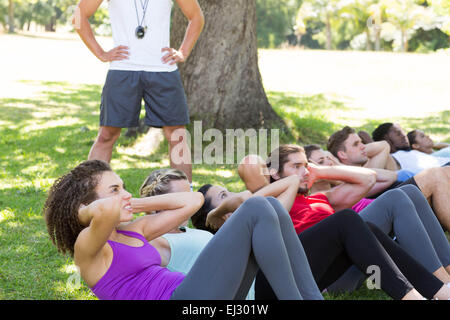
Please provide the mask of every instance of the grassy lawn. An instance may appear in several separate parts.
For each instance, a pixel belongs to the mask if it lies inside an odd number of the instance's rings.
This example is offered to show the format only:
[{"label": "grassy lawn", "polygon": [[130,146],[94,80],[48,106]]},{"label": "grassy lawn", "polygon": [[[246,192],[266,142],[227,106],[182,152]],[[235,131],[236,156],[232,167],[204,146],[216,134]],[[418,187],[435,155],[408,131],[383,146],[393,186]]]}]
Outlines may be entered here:
[{"label": "grassy lawn", "polygon": [[[98,83],[40,80],[31,77],[11,82],[12,88],[20,88],[17,93],[5,92],[0,95],[0,299],[96,299],[83,283],[78,287],[67,282],[76,271],[72,259],[58,254],[48,238],[41,210],[48,190],[55,179],[85,159],[96,136],[98,127],[98,108],[102,84]],[[433,138],[450,142],[450,110],[443,110],[421,117],[398,116],[373,119],[355,119],[353,115],[362,110],[338,99],[334,100],[323,94],[305,94],[270,89],[266,86],[268,97],[275,110],[285,119],[292,131],[293,139],[285,142],[316,143],[324,145],[329,134],[350,122],[357,123],[353,127],[370,131],[383,120],[394,120],[403,125],[405,129],[419,128],[432,134]],[[150,171],[169,166],[166,143],[162,142],[153,152],[138,152],[146,137],[142,135],[136,139],[120,138],[113,154],[112,166],[126,183],[129,190],[135,197],[142,181]],[[237,176],[234,165],[195,165],[193,169],[194,189],[206,183],[223,184],[233,191],[243,190],[244,186]],[[363,288],[354,293],[336,296],[325,295],[330,299],[390,299],[384,293]]]}]

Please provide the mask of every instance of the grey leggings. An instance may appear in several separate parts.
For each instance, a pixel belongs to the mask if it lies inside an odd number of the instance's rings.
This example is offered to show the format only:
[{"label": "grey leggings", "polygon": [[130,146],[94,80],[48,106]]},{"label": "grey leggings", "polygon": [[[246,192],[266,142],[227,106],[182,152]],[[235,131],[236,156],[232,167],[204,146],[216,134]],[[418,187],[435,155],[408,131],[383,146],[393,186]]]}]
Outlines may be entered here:
[{"label": "grey leggings", "polygon": [[[395,236],[398,243],[401,247],[424,266],[429,272],[433,273],[442,266],[447,267],[450,263],[450,246],[440,224],[428,203],[426,199],[418,188],[412,185],[406,185],[386,192],[380,196],[360,213],[361,218],[367,222],[371,222],[387,234],[391,234]],[[343,291],[351,291],[357,288],[365,277],[356,267],[352,267],[341,278],[327,289],[332,292]]]},{"label": "grey leggings", "polygon": [[285,211],[275,210],[271,203],[278,200],[274,198],[252,197],[243,203],[231,216],[204,248],[184,280],[176,289],[170,299],[189,300],[199,299],[216,300],[244,299],[259,268],[264,272],[278,299],[324,299],[315,282],[306,256],[300,241],[293,227],[289,214]]}]

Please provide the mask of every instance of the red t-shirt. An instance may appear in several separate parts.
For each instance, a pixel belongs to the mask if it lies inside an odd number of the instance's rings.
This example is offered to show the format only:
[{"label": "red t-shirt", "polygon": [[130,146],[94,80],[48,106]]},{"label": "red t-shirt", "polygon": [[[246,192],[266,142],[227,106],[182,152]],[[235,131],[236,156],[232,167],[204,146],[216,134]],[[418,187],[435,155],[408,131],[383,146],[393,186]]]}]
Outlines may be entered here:
[{"label": "red t-shirt", "polygon": [[302,195],[297,195],[292,207],[289,213],[293,222],[295,230],[298,234],[319,222],[324,219],[335,213],[335,212],[324,193],[319,193],[306,197]]}]

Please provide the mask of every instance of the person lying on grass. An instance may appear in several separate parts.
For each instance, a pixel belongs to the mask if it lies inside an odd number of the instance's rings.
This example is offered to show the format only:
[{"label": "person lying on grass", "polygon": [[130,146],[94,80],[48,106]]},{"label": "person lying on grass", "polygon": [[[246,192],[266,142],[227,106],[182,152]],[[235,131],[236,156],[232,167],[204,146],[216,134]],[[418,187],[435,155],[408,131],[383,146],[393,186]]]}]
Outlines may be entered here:
[{"label": "person lying on grass", "polygon": [[[208,189],[219,188],[219,198],[225,199],[222,203],[222,208],[226,208],[224,215],[212,213],[207,218],[206,224],[221,226],[242,203],[251,196],[266,196],[275,209],[287,212],[291,207],[296,195],[300,181],[298,177],[292,176],[277,181],[261,189],[253,195],[247,190],[227,197],[226,190],[213,186]],[[205,247],[211,237],[200,236],[203,240],[199,241],[196,233],[206,233],[202,230],[186,228],[189,221],[185,221],[182,226],[186,231],[181,231],[177,228],[159,238],[152,241],[165,260],[167,265],[176,270],[182,270],[187,273],[202,250],[201,242]],[[189,191],[189,182],[181,171],[168,169],[153,171],[145,180],[140,189],[140,196],[151,196],[180,191]],[[351,238],[357,237],[363,242],[368,241],[367,245],[373,246],[373,236],[367,240],[367,228],[358,228],[357,224],[363,222],[357,217],[353,217],[351,213],[340,216],[338,213],[334,219],[329,219],[330,227],[340,223],[348,228],[352,227],[359,232],[352,232]],[[328,242],[330,247],[335,246],[336,242],[332,237],[325,237],[320,242]],[[198,224],[204,215],[200,212],[193,217],[194,226]],[[351,256],[360,262],[368,257],[358,257],[363,255],[359,252]],[[377,248],[374,256],[382,260],[383,255],[377,256]],[[380,238],[387,239],[382,233],[378,232]],[[350,250],[356,251],[354,247],[348,244]],[[259,291],[258,298],[265,298]],[[277,197],[278,201],[273,200],[272,196]],[[326,231],[322,229],[313,234]],[[214,229],[206,228],[215,233]],[[203,223],[200,227],[206,227]],[[221,218],[227,216],[226,220]],[[387,247],[392,249],[388,243]],[[387,263],[383,260],[384,266]],[[324,223],[321,228],[325,228]],[[337,266],[333,264],[332,268]]]},{"label": "person lying on grass", "polygon": [[[350,127],[344,127],[343,129],[336,132],[328,139],[327,148],[342,164],[353,166],[368,166],[377,170],[378,177],[387,177],[397,172],[388,170],[387,171],[389,159],[394,159],[389,153],[389,145],[385,140],[367,144],[362,143],[363,139]],[[397,181],[387,187],[377,183],[380,188],[374,187],[378,190],[371,190],[368,197],[377,197],[387,190],[393,189],[406,184],[411,184],[419,188],[432,207],[433,211],[444,228],[450,231],[450,203],[448,200],[450,197],[450,166],[432,166],[414,174],[403,182]],[[401,131],[390,128],[396,132],[394,138],[396,146],[404,140]],[[385,146],[384,151],[376,153],[372,152],[374,144],[380,144]]]},{"label": "person lying on grass", "polygon": [[[299,233],[346,206],[349,208],[363,196],[372,186],[364,184],[364,168],[341,166],[318,167],[308,162],[303,148],[295,145],[283,145],[273,151],[267,162],[270,168],[271,158],[276,159],[278,167],[269,170],[265,161],[257,156],[251,155],[243,159],[237,171],[249,191],[256,191],[270,183],[289,176],[296,175],[303,179],[303,187],[296,195],[294,204],[290,211],[297,232]],[[417,188],[413,186],[405,186],[399,189],[389,191],[374,201],[359,213],[361,218],[378,226],[384,233],[396,235],[398,244],[430,271],[445,283],[450,282],[449,274],[450,268],[450,249],[448,241],[426,200]],[[323,192],[309,195],[309,189],[317,180],[340,180],[344,183]]]},{"label": "person lying on grass", "polygon": [[[175,228],[162,236],[151,241],[151,244],[160,252],[162,259],[161,266],[167,266],[168,269],[181,272],[187,274],[203,249],[208,243],[213,235],[211,232],[195,228],[189,228],[187,219],[179,227]],[[169,193],[182,192],[187,192],[191,190],[187,176],[182,171],[173,169],[159,169],[150,173],[144,181],[140,188],[139,192],[141,197],[147,197]],[[270,194],[274,196],[287,207],[291,205],[290,201],[292,190],[295,186],[289,185],[289,181],[280,181],[271,186],[272,190]],[[252,195],[248,190],[235,197],[231,205],[236,209],[247,199]],[[253,283],[246,298],[249,300],[254,300],[254,286]]]},{"label": "person lying on grass", "polygon": [[399,124],[395,123],[391,123],[387,122],[379,125],[372,133],[372,137],[374,141],[385,141],[389,143],[391,156],[395,159],[399,168],[408,170],[416,174],[428,168],[446,166],[450,165],[449,159],[445,157],[436,157],[420,151],[412,149],[407,136]]},{"label": "person lying on grass", "polygon": [[[177,227],[200,208],[204,201],[203,194],[196,192],[182,192],[143,198],[133,198],[125,188],[122,180],[105,161],[91,160],[82,163],[54,182],[43,209],[48,232],[52,241],[60,252],[70,254],[79,268],[82,278],[99,299],[139,300],[196,299],[233,299],[247,292],[259,267],[264,271],[279,299],[302,300],[301,288],[308,286],[308,299],[323,299],[315,283],[302,247],[289,220],[289,216],[274,210],[270,202],[262,197],[252,197],[241,204],[225,227],[220,230],[202,251],[187,275],[169,270],[161,266],[161,256],[149,242]],[[134,213],[157,211],[157,215],[147,215],[134,219]]]},{"label": "person lying on grass", "polygon": [[407,133],[407,137],[412,150],[415,150],[438,157],[450,158],[450,144],[441,142],[435,142],[427,135],[421,130],[416,129]]},{"label": "person lying on grass", "polygon": [[[418,298],[416,290],[412,290],[406,295],[395,290],[391,285],[395,283],[395,279],[403,278],[407,281],[401,272],[405,272],[406,278],[411,277],[411,281],[422,294],[424,288],[422,286],[424,278],[428,278],[427,282],[437,278],[425,269],[373,224],[366,223],[354,212],[350,210],[343,210],[317,224],[299,235],[316,281],[321,290],[332,283],[354,263],[364,270],[370,265],[376,264],[380,266],[385,280],[380,286],[394,299],[403,299]],[[192,217],[192,222],[197,228],[210,230],[214,233],[216,229],[222,230],[233,216],[235,208],[251,194],[248,190],[240,193],[233,193],[220,186],[205,185],[198,190],[205,195],[205,202],[201,209]],[[279,180],[258,190],[254,195],[263,196],[283,194],[283,201],[271,200],[275,209],[287,212],[295,200],[298,191],[303,183],[298,176],[293,175]],[[261,271],[257,278],[255,299],[261,299],[274,298],[273,292]],[[438,280],[438,289],[447,298],[449,286]],[[420,266],[420,270],[413,271],[408,269],[412,266]],[[428,293],[424,296],[431,298]]]}]

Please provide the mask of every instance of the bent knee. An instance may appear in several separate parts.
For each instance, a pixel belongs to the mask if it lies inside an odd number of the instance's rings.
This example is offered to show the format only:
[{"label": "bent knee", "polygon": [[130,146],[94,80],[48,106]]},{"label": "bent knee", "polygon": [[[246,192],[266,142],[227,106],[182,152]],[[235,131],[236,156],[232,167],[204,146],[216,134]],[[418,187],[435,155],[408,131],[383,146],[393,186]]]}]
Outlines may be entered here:
[{"label": "bent knee", "polygon": [[241,206],[241,210],[246,212],[246,215],[258,218],[258,219],[262,217],[267,217],[276,218],[277,214],[275,210],[267,199],[261,196],[255,196],[246,200]]},{"label": "bent knee", "polygon": [[411,184],[408,184],[401,186],[399,189],[405,192],[409,195],[417,194],[422,194],[422,193],[418,186]]},{"label": "bent knee", "polygon": [[97,138],[97,141],[101,143],[114,143],[119,137],[121,132],[121,128],[108,128],[102,127],[99,131]]},{"label": "bent knee", "polygon": [[386,192],[380,197],[374,201],[383,201],[384,207],[395,210],[389,210],[395,213],[407,213],[414,209],[414,205],[409,197],[406,192],[405,192],[400,188],[394,189]]},{"label": "bent knee", "polygon": [[364,222],[358,213],[351,209],[343,209],[345,210],[341,210],[332,215],[334,218],[344,222],[345,223]]}]

